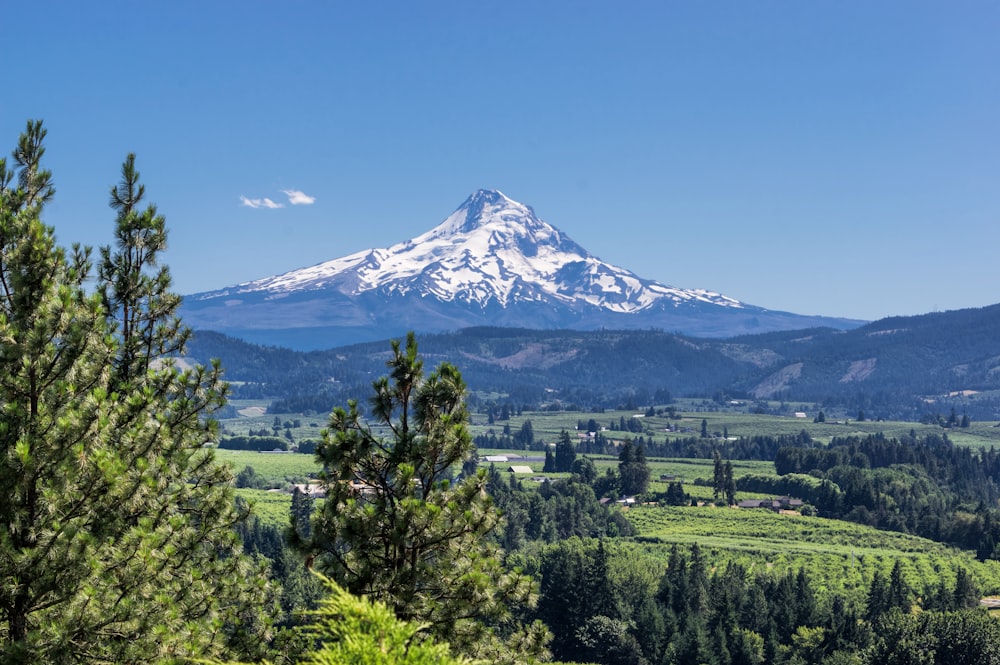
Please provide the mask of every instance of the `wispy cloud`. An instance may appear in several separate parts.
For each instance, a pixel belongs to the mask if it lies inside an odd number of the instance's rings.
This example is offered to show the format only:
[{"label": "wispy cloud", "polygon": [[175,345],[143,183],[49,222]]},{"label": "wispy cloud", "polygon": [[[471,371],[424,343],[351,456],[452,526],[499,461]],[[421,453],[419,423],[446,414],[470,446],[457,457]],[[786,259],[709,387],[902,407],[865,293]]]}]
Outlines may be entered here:
[{"label": "wispy cloud", "polygon": [[261,198],[248,198],[245,196],[241,196],[240,199],[242,206],[253,208],[255,209],[260,208],[267,208],[272,209],[283,208],[284,204],[277,203],[267,197]]},{"label": "wispy cloud", "polygon": [[312,205],[315,201],[315,197],[310,196],[299,190],[285,189],[281,191],[288,197],[290,205]]}]

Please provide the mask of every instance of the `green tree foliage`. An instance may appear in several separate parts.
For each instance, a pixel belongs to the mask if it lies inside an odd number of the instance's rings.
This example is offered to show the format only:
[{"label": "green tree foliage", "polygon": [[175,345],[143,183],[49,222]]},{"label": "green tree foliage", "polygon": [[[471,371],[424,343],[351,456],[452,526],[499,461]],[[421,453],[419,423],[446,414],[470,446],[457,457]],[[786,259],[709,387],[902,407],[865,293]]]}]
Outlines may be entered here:
[{"label": "green tree foliage", "polygon": [[631,524],[617,507],[602,505],[593,488],[578,475],[566,479],[545,483],[536,490],[525,490],[520,483],[506,483],[495,469],[491,469],[487,485],[488,491],[506,518],[500,541],[508,551],[518,550],[534,540],[549,543],[575,536],[631,536],[634,531]]},{"label": "green tree foliage", "polygon": [[619,455],[618,473],[620,481],[619,490],[621,494],[630,496],[644,493],[648,487],[650,475],[649,467],[646,459],[644,446],[640,445],[636,446],[630,440],[626,440]]},{"label": "green tree foliage", "polygon": [[[761,478],[742,477],[738,482],[739,490],[784,493],[806,500],[817,508],[821,516],[845,519],[885,529],[908,532],[974,550],[984,559],[996,556],[996,543],[1000,537],[1000,512],[992,507],[1000,490],[1000,454],[995,449],[975,450],[966,446],[956,446],[944,435],[917,436],[912,434],[894,439],[881,434],[834,438],[826,448],[783,446],[777,450],[774,460],[776,470],[783,477],[762,482]],[[964,519],[974,505],[974,520]]]},{"label": "green tree foliage", "polygon": [[552,645],[553,655],[560,660],[577,660],[585,662],[607,655],[604,650],[612,647],[604,641],[611,633],[623,642],[630,642],[621,633],[622,624],[614,622],[620,617],[609,573],[607,553],[602,542],[588,544],[578,539],[568,539],[544,551],[541,564],[541,598],[536,615],[549,626],[554,635]]},{"label": "green tree foliage", "polygon": [[686,492],[684,491],[682,483],[678,481],[673,481],[669,483],[664,499],[668,505],[677,506],[689,505],[689,498]]},{"label": "green tree foliage", "polygon": [[573,460],[570,471],[584,483],[591,484],[597,479],[598,475],[596,467],[591,459],[587,457],[580,457]]},{"label": "green tree foliage", "polygon": [[181,371],[161,355],[182,350],[188,333],[173,316],[179,299],[169,293],[169,272],[156,264],[166,238],[162,217],[151,207],[139,211],[143,193],[131,154],[122,168],[122,183],[112,191],[112,205],[118,214],[115,247],[102,249],[97,295],[89,295],[83,287],[91,277],[89,251],[75,246],[69,254],[55,244],[54,231],[40,220],[44,205],[54,195],[49,172],[41,168],[45,132],[40,122],[29,122],[14,152],[14,171],[0,158],[0,521],[0,659],[4,662],[100,662],[135,663],[219,653],[229,637],[259,641],[256,611],[264,605],[264,579],[238,551],[232,477],[202,445],[215,437],[214,423],[205,418],[225,401],[219,366]]},{"label": "green tree foliage", "polygon": [[[316,455],[325,468],[320,478],[328,496],[314,522],[312,540],[296,539],[315,560],[317,566],[353,594],[386,603],[402,620],[419,622],[434,638],[449,642],[462,653],[474,655],[496,648],[494,627],[508,628],[512,607],[532,600],[532,583],[529,577],[503,569],[500,552],[487,536],[499,526],[500,516],[486,492],[486,471],[451,484],[452,467],[460,467],[472,451],[464,399],[465,385],[456,367],[444,362],[426,378],[412,332],[403,346],[394,340],[388,376],[375,381],[370,406],[371,425],[364,421],[356,400],[334,410]],[[534,636],[515,647],[538,649],[542,643],[536,626]]]},{"label": "green tree foliage", "polygon": [[983,610],[967,609],[950,612],[923,612],[916,615],[907,615],[900,612],[892,612],[878,622],[874,632],[877,637],[872,648],[865,653],[865,665],[880,665],[953,665],[959,663],[974,663],[978,665],[995,665],[1000,663],[1000,624]]},{"label": "green tree foliage", "polygon": [[315,611],[309,613],[312,621],[301,631],[314,646],[297,665],[472,665],[473,661],[452,654],[447,644],[428,640],[423,633],[424,626],[418,623],[399,620],[385,604],[353,596],[333,581],[320,576],[328,592]]},{"label": "green tree foliage", "polygon": [[576,457],[576,453],[575,448],[568,432],[564,430],[560,434],[555,449],[555,470],[558,472],[570,472]]},{"label": "green tree foliage", "polygon": [[716,449],[713,453],[713,500],[718,501],[720,496],[725,494],[726,485],[725,480],[724,469],[720,454]]},{"label": "green tree foliage", "polygon": [[731,461],[728,459],[724,467],[724,487],[726,499],[728,505],[736,505],[736,485],[733,466]]},{"label": "green tree foliage", "polygon": [[531,421],[526,419],[517,433],[513,438],[515,447],[524,450],[531,448],[535,441],[534,433]]}]

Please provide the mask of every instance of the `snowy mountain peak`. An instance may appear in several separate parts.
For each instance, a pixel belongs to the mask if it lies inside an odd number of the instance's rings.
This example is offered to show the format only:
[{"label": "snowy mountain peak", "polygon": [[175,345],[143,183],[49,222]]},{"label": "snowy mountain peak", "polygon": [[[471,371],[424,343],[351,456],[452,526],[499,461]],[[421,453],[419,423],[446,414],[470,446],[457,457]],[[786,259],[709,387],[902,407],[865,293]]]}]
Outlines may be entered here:
[{"label": "snowy mountain peak", "polygon": [[[456,212],[464,212],[467,222],[474,224],[480,224],[495,214],[506,210],[524,216],[534,217],[533,211],[527,206],[512,200],[498,190],[488,189],[480,189],[469,196]],[[471,228],[466,228],[462,230],[471,230]]]},{"label": "snowy mountain peak", "polygon": [[731,308],[743,308],[740,302],[709,291],[679,289],[641,278],[627,270],[601,261],[553,226],[539,219],[530,207],[511,199],[498,190],[482,189],[475,192],[437,227],[408,241],[383,249],[365,250],[346,257],[196,297],[200,300],[256,293],[269,300],[309,291],[331,291],[354,298],[373,293],[392,298],[417,296],[420,300],[454,303],[484,311],[526,303],[548,307],[568,308],[582,317],[585,310],[624,314],[697,302]]},{"label": "snowy mountain peak", "polygon": [[472,194],[448,217],[440,224],[428,232],[412,240],[413,243],[424,242],[440,238],[472,233],[480,229],[487,228],[498,232],[508,231],[525,235],[552,228],[536,217],[532,208],[509,198],[498,190],[480,189]]}]

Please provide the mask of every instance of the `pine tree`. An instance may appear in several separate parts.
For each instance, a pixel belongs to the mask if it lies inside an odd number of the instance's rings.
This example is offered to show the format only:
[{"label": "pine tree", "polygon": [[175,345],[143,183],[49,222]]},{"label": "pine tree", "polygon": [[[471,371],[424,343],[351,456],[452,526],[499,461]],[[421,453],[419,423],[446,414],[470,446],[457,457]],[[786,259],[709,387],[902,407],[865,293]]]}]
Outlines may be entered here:
[{"label": "pine tree", "polygon": [[[187,332],[172,318],[178,301],[168,293],[169,275],[163,268],[155,278],[147,275],[166,239],[156,211],[134,212],[143,190],[133,186],[129,211],[118,210],[118,251],[101,250],[113,266],[101,268],[101,294],[89,295],[84,287],[90,277],[89,251],[75,246],[69,254],[55,244],[54,231],[40,220],[43,206],[54,195],[49,172],[40,167],[45,131],[38,121],[29,122],[14,154],[18,180],[0,159],[0,518],[5,526],[0,541],[0,658],[4,662],[96,662],[139,663],[220,653],[228,637],[257,640],[265,591],[263,574],[238,552],[232,475],[202,446],[216,434],[208,415],[225,401],[218,366],[180,371],[160,353],[181,348]],[[148,231],[164,240],[142,250],[142,234]],[[133,169],[131,155],[122,171]]]},{"label": "pine tree", "polygon": [[562,430],[556,445],[555,452],[555,470],[558,472],[567,472],[571,471],[573,463],[576,458],[576,451],[568,433],[564,430]]},{"label": "pine tree", "polygon": [[303,492],[296,486],[293,491],[290,512],[289,540],[293,542],[299,541],[308,542],[312,536],[312,517],[314,510],[314,500],[310,494]]},{"label": "pine tree", "polygon": [[619,455],[619,478],[620,482],[619,491],[622,495],[630,496],[644,493],[648,487],[650,472],[646,459],[644,447],[640,445],[636,446],[627,438]]},{"label": "pine tree", "polygon": [[712,456],[713,458],[713,500],[718,501],[720,496],[725,494],[726,487],[724,467],[718,450],[713,450]]},{"label": "pine tree", "polygon": [[[316,455],[325,468],[320,478],[327,495],[322,510],[314,520],[312,541],[304,546],[321,572],[328,574],[351,593],[388,604],[400,619],[425,624],[432,635],[471,655],[499,647],[486,626],[509,620],[511,608],[532,600],[532,583],[528,577],[502,568],[500,553],[487,536],[497,528],[501,518],[486,491],[487,477],[485,469],[452,485],[450,472],[472,453],[464,395],[466,387],[457,368],[446,362],[425,378],[414,335],[409,333],[405,346],[393,341],[389,376],[375,381],[370,406],[371,426],[364,420],[356,400],[334,410]],[[536,648],[541,642],[533,638],[521,643]]]},{"label": "pine tree", "polygon": [[736,485],[733,466],[731,461],[727,460],[724,467],[724,486],[727,504],[731,506],[736,504]]},{"label": "pine tree", "polygon": [[553,473],[557,471],[555,454],[548,446],[545,451],[545,458],[543,468],[543,473]]}]

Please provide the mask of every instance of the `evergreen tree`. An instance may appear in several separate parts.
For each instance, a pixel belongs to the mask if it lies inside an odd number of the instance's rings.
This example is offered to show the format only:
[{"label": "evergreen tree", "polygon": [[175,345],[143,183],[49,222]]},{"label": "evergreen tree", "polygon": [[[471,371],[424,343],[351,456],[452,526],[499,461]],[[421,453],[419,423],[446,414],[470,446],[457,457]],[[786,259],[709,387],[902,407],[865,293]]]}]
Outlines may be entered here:
[{"label": "evergreen tree", "polygon": [[543,473],[552,473],[556,472],[556,465],[555,456],[551,448],[546,447],[545,454],[545,458],[543,468]]},{"label": "evergreen tree", "polygon": [[318,576],[327,589],[327,594],[319,603],[319,607],[310,613],[311,623],[299,631],[309,646],[303,659],[295,659],[298,665],[469,665],[469,661],[452,653],[447,644],[423,638],[421,624],[399,620],[385,604],[353,596],[331,580]]},{"label": "evergreen tree", "polygon": [[725,473],[720,454],[717,450],[713,450],[712,456],[713,460],[713,499],[718,502],[720,495],[724,495],[726,487],[725,478]]},{"label": "evergreen tree", "polygon": [[558,472],[567,472],[571,471],[576,455],[575,448],[568,433],[564,430],[562,430],[556,445],[555,452],[555,470]]},{"label": "evergreen tree", "polygon": [[646,459],[644,447],[640,445],[636,446],[630,440],[626,440],[619,455],[619,492],[623,495],[630,496],[644,493],[648,487],[650,472]]},{"label": "evergreen tree", "polygon": [[891,571],[888,585],[887,598],[888,609],[896,608],[905,613],[909,612],[911,608],[910,591],[909,586],[903,578],[903,570],[901,560],[897,558]]},{"label": "evergreen tree", "polygon": [[873,622],[887,612],[890,608],[889,593],[888,584],[880,570],[876,569],[867,595],[866,608],[866,617],[869,621]]},{"label": "evergreen tree", "polygon": [[727,460],[724,467],[724,487],[727,504],[731,506],[736,504],[736,484],[734,476],[732,461]]},{"label": "evergreen tree", "polygon": [[312,536],[312,518],[314,510],[314,501],[311,495],[302,491],[296,486],[293,491],[290,512],[290,527],[289,541],[294,542],[308,542]]},{"label": "evergreen tree", "polygon": [[517,434],[514,438],[514,442],[520,449],[525,450],[529,449],[533,444],[535,439],[532,424],[530,420],[525,420]]},{"label": "evergreen tree", "polygon": [[665,501],[668,505],[675,506],[683,506],[687,504],[688,498],[681,483],[677,481],[674,481],[669,483],[665,497]]},{"label": "evergreen tree", "polygon": [[954,609],[962,609],[978,607],[981,595],[974,582],[970,574],[963,568],[959,568],[957,572],[955,588],[953,594],[953,605]]},{"label": "evergreen tree", "polygon": [[434,637],[449,642],[464,653],[495,656],[499,647],[487,626],[510,619],[512,607],[531,600],[532,584],[527,576],[504,570],[499,552],[487,536],[499,526],[500,516],[486,492],[487,476],[484,470],[453,485],[449,481],[451,468],[460,464],[471,454],[472,444],[467,428],[468,414],[464,401],[465,385],[457,368],[444,362],[426,378],[413,333],[408,334],[405,347],[393,340],[389,375],[374,382],[369,411],[374,427],[363,420],[356,400],[334,410],[316,455],[324,470],[320,478],[327,495],[321,512],[315,517],[312,542],[302,544],[322,570],[353,594],[387,603],[401,620],[423,622]]},{"label": "evergreen tree", "polygon": [[188,333],[174,317],[178,299],[169,293],[169,275],[164,267],[149,275],[165,242],[163,219],[152,209],[137,211],[143,193],[131,154],[123,167],[124,207],[113,194],[112,205],[118,213],[116,250],[103,249],[98,295],[88,295],[83,287],[90,277],[89,251],[75,246],[69,255],[55,244],[53,230],[41,221],[42,208],[54,193],[49,172],[40,167],[45,131],[38,121],[29,123],[14,153],[17,180],[0,158],[0,451],[0,519],[4,525],[0,548],[0,658],[4,662],[93,662],[144,663],[220,653],[227,638],[257,641],[265,592],[263,574],[239,553],[234,525],[238,522],[229,469],[218,465],[203,444],[215,438],[215,425],[206,417],[225,402],[219,366],[180,371],[160,354],[182,349]]}]

